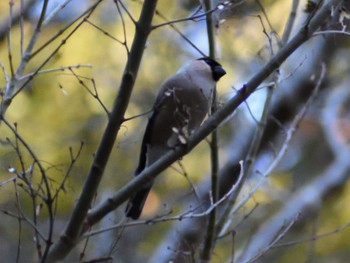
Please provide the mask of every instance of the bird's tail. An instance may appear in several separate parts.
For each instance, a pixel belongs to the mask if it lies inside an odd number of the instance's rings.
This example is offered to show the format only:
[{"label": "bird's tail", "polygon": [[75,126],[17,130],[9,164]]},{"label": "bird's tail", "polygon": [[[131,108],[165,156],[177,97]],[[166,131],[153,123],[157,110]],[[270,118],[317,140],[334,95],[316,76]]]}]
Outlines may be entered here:
[{"label": "bird's tail", "polygon": [[[126,216],[135,220],[139,218],[141,214],[143,208],[148,195],[153,184],[153,180],[148,183],[131,198],[128,203],[126,207],[125,212]],[[148,146],[150,141],[152,130],[154,120],[155,116],[156,116],[154,111],[147,125],[145,133],[142,142],[141,147],[141,151],[139,159],[139,164],[135,172],[135,176],[139,175],[146,167],[147,165]]]},{"label": "bird's tail", "polygon": [[149,193],[151,189],[152,185],[151,185],[138,191],[135,196],[131,199],[129,201],[126,207],[125,212],[126,216],[135,220],[139,218],[143,209],[145,202]]}]

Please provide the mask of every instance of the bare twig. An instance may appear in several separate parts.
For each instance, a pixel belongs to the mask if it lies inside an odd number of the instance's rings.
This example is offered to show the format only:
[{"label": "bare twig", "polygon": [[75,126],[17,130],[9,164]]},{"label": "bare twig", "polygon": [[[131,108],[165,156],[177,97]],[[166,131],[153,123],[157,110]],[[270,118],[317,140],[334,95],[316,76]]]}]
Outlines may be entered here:
[{"label": "bare twig", "polygon": [[[211,135],[210,148],[211,170],[211,189],[212,203],[216,203],[219,197],[218,180],[219,161],[218,140],[218,131],[214,130]],[[200,254],[200,262],[210,262],[211,257],[215,246],[216,224],[217,210],[213,209],[209,215],[205,237],[203,247]],[[215,34],[214,20],[212,16],[213,13],[208,11],[213,10],[213,4],[212,0],[204,0],[204,9],[206,12],[206,17],[207,31],[209,51],[209,56],[214,59],[216,58],[216,43]],[[217,109],[217,92],[215,87],[213,91],[212,103],[211,108],[211,114],[215,113]]]},{"label": "bare twig", "polygon": [[[30,57],[31,59],[41,52],[42,51],[47,47],[55,40],[65,32],[75,23],[83,18],[87,19],[91,14],[103,0],[98,0],[97,2],[93,4],[88,8],[79,16],[63,28],[61,29],[49,39],[45,42],[38,48],[31,53]],[[80,22],[76,27],[81,25]],[[66,40],[67,39],[63,39],[62,42]]]},{"label": "bare twig", "polygon": [[291,11],[286,25],[281,39],[281,43],[282,45],[286,44],[290,37],[295,21],[297,9],[299,4],[299,0],[293,0],[292,5]]},{"label": "bare twig", "polygon": [[[38,73],[57,53],[60,49],[66,42],[76,31],[84,22],[84,20],[77,24],[73,30],[64,38],[58,46],[36,69],[24,82],[25,83],[20,83],[19,79],[21,78],[26,67],[30,60],[37,54],[51,43],[55,39],[65,31],[69,26],[64,29],[60,31],[53,37],[39,48],[37,51],[33,52],[33,48],[39,37],[43,24],[43,20],[45,16],[48,2],[48,0],[44,0],[42,10],[40,16],[33,34],[24,52],[23,53],[22,58],[18,67],[8,83],[4,94],[3,99],[0,105],[0,115],[4,116],[7,110],[15,96],[23,90],[32,80]],[[95,9],[102,0],[99,0],[86,11],[80,17],[86,16],[89,17]]]},{"label": "bare twig", "polygon": [[[12,23],[12,19],[9,20],[9,21],[7,37],[8,53],[8,57],[10,68],[11,73],[11,77],[15,76],[14,75],[14,69],[12,57],[13,57],[12,55],[11,32]],[[11,18],[13,14],[13,8],[14,4],[13,0],[10,0],[9,3],[9,17]]]},{"label": "bare twig", "polygon": [[121,14],[119,7],[119,5],[121,6],[130,19],[134,24],[135,25],[137,25],[137,22],[132,15],[128,9],[123,2],[124,1],[120,1],[114,0],[114,1],[116,4],[118,8],[118,12]]},{"label": "bare twig", "polygon": [[256,262],[257,259],[261,257],[268,251],[279,241],[284,237],[289,230],[294,224],[297,220],[299,216],[299,214],[296,215],[296,216],[289,221],[285,221],[287,222],[281,226],[281,227],[276,234],[276,238],[275,236],[272,241],[265,247],[261,250],[259,252],[256,256],[252,258],[248,261],[246,261],[250,263],[252,262]]},{"label": "bare twig", "polygon": [[74,64],[76,65],[64,66],[57,68],[53,68],[42,70],[40,70],[36,72],[34,72],[21,76],[18,80],[22,81],[27,79],[29,78],[33,78],[35,75],[40,74],[50,73],[57,72],[61,72],[67,70],[73,69],[73,68],[77,69],[82,68],[90,68],[93,66],[90,64]]},{"label": "bare twig", "polygon": [[341,35],[350,36],[350,32],[339,30],[325,30],[323,31],[321,30],[316,32],[315,31],[314,36],[323,35],[339,34]]},{"label": "bare twig", "polygon": [[212,8],[207,11],[202,13],[203,14],[196,15],[192,15],[188,17],[184,18],[181,18],[173,20],[168,21],[158,24],[152,26],[152,30],[153,30],[160,27],[165,26],[182,22],[191,21],[196,21],[196,20],[205,18],[209,15],[210,15],[218,9],[218,6],[217,6],[213,8]]},{"label": "bare twig", "polygon": [[73,151],[72,147],[69,147],[70,159],[70,163],[64,176],[60,184],[55,193],[52,197],[53,200],[57,200],[58,194],[59,196],[60,191],[64,190],[65,186],[65,183],[72,171],[74,166],[78,159],[82,151],[84,144],[85,143],[81,142],[80,145],[79,149],[78,149],[76,154],[73,153]]},{"label": "bare twig", "polygon": [[182,175],[183,175],[189,184],[199,204],[201,202],[200,199],[199,194],[197,190],[195,185],[190,177],[187,172],[181,161],[178,161],[177,163],[179,166],[181,170],[182,171],[177,171],[177,169],[173,168]]},{"label": "bare twig", "polygon": [[[21,251],[20,253],[21,249],[22,243],[21,245],[22,227],[22,219],[21,217],[17,217],[18,225],[18,236],[17,249],[16,258],[16,262],[19,262]],[[16,181],[14,181],[15,195],[16,205],[17,209],[17,213],[20,214],[22,213],[22,210],[20,201],[19,196],[19,192],[17,188]]]},{"label": "bare twig", "polygon": [[[34,76],[36,76],[41,69],[51,60],[66,43],[69,38],[80,28],[85,21],[86,20],[81,20],[71,31],[61,42],[53,51],[50,55],[46,57],[46,58],[37,68],[27,80],[22,84],[12,93],[11,100],[17,95],[25,88],[27,84],[31,82]],[[91,9],[87,16],[88,17],[91,15],[94,10],[95,9]],[[28,56],[28,60],[29,62],[29,58]],[[32,58],[32,57],[33,56],[29,57]]]},{"label": "bare twig", "polygon": [[106,31],[102,28],[92,22],[88,19],[85,19],[86,22],[101,32],[106,36],[114,40],[120,44],[122,45],[126,45],[125,40],[123,41],[120,40],[110,34],[110,33]]},{"label": "bare twig", "polygon": [[[230,195],[236,190],[236,185],[233,185],[230,190],[219,199],[216,203],[212,203],[205,211],[198,213],[195,212],[196,209],[191,210],[179,215],[170,217],[166,217],[158,218],[147,220],[140,220],[124,223],[126,222],[122,222],[116,225],[101,229],[88,232],[83,235],[82,238],[86,238],[95,235],[100,234],[104,232],[109,231],[114,229],[130,227],[139,225],[150,224],[154,224],[163,222],[176,221],[181,221],[185,219],[189,219],[200,218],[208,216],[215,209],[220,205],[225,202]],[[241,172],[239,176],[239,180],[241,180],[244,169],[243,168],[243,162],[241,162]]]},{"label": "bare twig", "polygon": [[[311,104],[315,99],[326,73],[325,65],[322,65],[320,76],[317,82],[312,94],[304,106],[299,112],[294,119],[290,127],[287,132],[286,138],[281,148],[277,154],[273,161],[266,170],[261,176],[259,180],[254,186],[249,193],[244,196],[235,206],[230,213],[230,217],[240,209],[252,196],[263,183],[265,180],[272,172],[280,162],[286,153],[290,145],[292,139],[300,123],[304,117]],[[220,236],[224,232],[226,232],[230,224],[225,224],[222,230]]]},{"label": "bare twig", "polygon": [[[246,180],[251,173],[253,167],[260,148],[267,121],[269,116],[270,108],[274,91],[278,85],[278,68],[276,70],[271,78],[273,78],[273,83],[267,86],[267,92],[262,112],[260,121],[258,122],[258,126],[255,132],[247,154],[245,163],[246,167],[242,180],[238,184],[237,191],[233,193],[226,205],[226,206],[217,224],[217,233],[220,233],[225,232],[233,219],[233,210],[236,211],[234,206]],[[262,26],[263,32],[266,36],[268,40],[269,44],[270,55],[273,56],[274,54],[272,40],[270,36],[267,32],[263,21],[260,16],[258,16]],[[264,13],[267,20],[267,14]]]},{"label": "bare twig", "polygon": [[80,76],[79,76],[74,72],[72,68],[69,68],[69,70],[77,80],[78,80],[80,85],[82,85],[93,98],[96,99],[103,109],[108,117],[110,116],[110,113],[100,98],[97,90],[95,81],[93,78],[89,78],[89,79],[91,82],[93,89],[92,91],[85,83]]},{"label": "bare twig", "polygon": [[[21,0],[20,7],[21,8],[14,8],[14,9],[11,16],[5,18],[0,21],[0,41],[4,39],[8,33],[9,25],[10,24],[14,25],[20,21],[21,25],[21,31],[23,28],[23,22],[21,22],[21,20],[23,20],[24,13],[25,15],[30,9],[33,4],[35,4],[36,0]],[[21,32],[21,36],[22,34],[24,32]]]},{"label": "bare twig", "polygon": [[126,27],[125,20],[123,14],[123,13],[119,5],[120,2],[121,4],[121,1],[115,1],[117,0],[113,1],[115,2],[119,16],[120,16],[122,25],[123,33],[124,40],[123,41],[124,45],[126,49],[126,50],[128,57],[130,52],[129,47],[127,42],[127,38]]},{"label": "bare twig", "polygon": [[0,209],[0,213],[1,212],[5,215],[18,219],[20,219],[19,218],[25,222],[32,228],[36,231],[42,240],[46,240],[45,236],[40,230],[35,223],[28,219],[23,213],[21,214],[15,214],[11,212],[6,210]]},{"label": "bare twig", "polygon": [[[249,244],[243,256],[240,257],[241,262],[247,262],[259,255],[260,251],[264,251],[265,244],[272,240],[272,234],[276,232],[279,226],[284,222],[290,221],[297,214],[306,209],[311,205],[317,204],[322,198],[329,190],[342,183],[348,176],[348,172],[350,168],[349,163],[349,149],[344,148],[341,154],[338,155],[336,159],[328,168],[324,173],[313,180],[306,186],[303,188],[292,197],[287,200],[289,200],[278,213],[269,220],[256,234],[253,238],[251,244]],[[299,113],[294,122],[301,118],[305,114],[306,108],[306,107]],[[262,240],[258,241],[261,236],[265,237],[262,244]],[[320,76],[317,83],[321,83],[322,79]],[[270,167],[267,172],[270,172]],[[325,70],[323,66],[323,73]],[[266,233],[270,233],[267,236]],[[308,101],[309,104],[310,99]]]},{"label": "bare twig", "polygon": [[[46,244],[45,249],[40,260],[43,262],[45,262],[49,249],[52,244],[53,224],[54,222],[52,200],[51,190],[48,177],[43,166],[31,148],[17,131],[17,125],[13,126],[5,119],[3,115],[0,115],[0,119],[11,131],[15,135],[16,141],[16,148],[18,148],[18,142],[20,142],[24,147],[34,161],[34,165],[35,163],[39,169],[41,176],[41,181],[43,182],[45,190],[42,199],[46,206],[48,212],[49,222],[47,238],[45,240]],[[39,192],[31,193],[32,195],[34,224],[36,225],[36,218],[37,212],[36,213],[37,204],[36,206],[35,195]],[[30,191],[33,190],[30,183],[28,181]]]},{"label": "bare twig", "polygon": [[0,187],[4,186],[4,185],[14,181],[19,177],[16,176],[18,175],[14,176],[6,180],[1,182],[0,185]]},{"label": "bare twig", "polygon": [[[255,3],[256,1],[261,11],[267,22],[270,29],[271,30],[274,32],[276,32],[273,27],[271,22],[270,21],[270,20],[263,5],[260,0],[255,0]],[[265,27],[263,27],[264,29],[265,31]]]},{"label": "bare twig", "polygon": [[259,255],[261,251],[265,251],[265,247],[275,238],[276,233],[278,233],[283,225],[285,225],[294,220],[296,215],[307,210],[316,205],[322,200],[329,190],[344,183],[344,181],[348,179],[350,168],[350,162],[349,160],[350,152],[346,151],[340,156],[326,169],[324,173],[317,177],[293,195],[288,198],[288,202],[284,203],[280,211],[271,218],[261,228],[254,236],[244,252],[244,254],[239,257],[239,262],[245,263]]},{"label": "bare twig", "polygon": [[285,242],[277,244],[274,245],[273,248],[285,247],[290,246],[298,245],[303,243],[316,241],[316,240],[331,236],[336,234],[344,230],[350,226],[350,222],[348,222],[330,231],[320,234],[314,235],[310,237],[302,238],[297,240]]},{"label": "bare twig", "polygon": [[[187,37],[182,33],[180,29],[173,24],[169,24],[169,25],[176,33],[180,35],[182,39],[183,39],[192,47],[200,54],[203,56],[206,56],[206,54],[202,51]],[[170,21],[158,10],[156,10],[156,14],[163,19],[167,21]]]}]

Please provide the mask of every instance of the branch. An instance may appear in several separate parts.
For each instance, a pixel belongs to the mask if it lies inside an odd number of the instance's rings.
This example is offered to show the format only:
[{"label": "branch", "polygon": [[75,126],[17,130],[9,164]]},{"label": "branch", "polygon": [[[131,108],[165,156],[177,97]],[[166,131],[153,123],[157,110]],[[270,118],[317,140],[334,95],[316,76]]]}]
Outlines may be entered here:
[{"label": "branch", "polygon": [[[245,160],[246,167],[243,178],[238,184],[237,191],[230,197],[228,202],[217,224],[217,231],[218,233],[222,232],[222,228],[225,226],[230,225],[231,220],[233,219],[232,214],[233,209],[239,195],[240,194],[244,184],[251,172],[253,168],[260,149],[268,118],[270,115],[270,109],[272,102],[272,97],[274,93],[274,90],[278,88],[278,70],[276,70],[273,75],[273,82],[267,86],[267,92],[261,116],[260,120],[256,122],[258,122],[258,126],[255,131],[250,144]],[[267,32],[262,20],[259,15],[260,22],[262,23],[263,32],[267,37],[269,44],[270,53],[271,57],[274,53],[273,52],[272,40],[270,36]],[[266,13],[264,12],[265,17],[268,22],[268,19]]]},{"label": "branch", "polygon": [[[242,199],[233,207],[228,215],[225,216],[228,218],[232,218],[235,213],[246,204],[248,200],[250,200],[253,195],[261,186],[265,181],[265,180],[275,169],[285,155],[298,128],[306,113],[310,106],[315,100],[325,76],[326,72],[325,65],[322,66],[319,79],[311,95],[307,101],[304,106],[298,113],[295,117],[290,126],[287,132],[286,138],[281,148],[273,161],[267,168],[265,172],[261,174],[260,178],[258,181],[246,195],[242,197]],[[222,224],[226,223],[220,230],[220,235],[224,235],[222,234],[227,231],[231,221],[225,221],[223,220]],[[234,206],[233,202],[230,206]],[[231,199],[228,200],[231,201]]]},{"label": "branch", "polygon": [[[347,113],[344,113],[344,109],[347,102],[349,98],[348,88],[349,78],[347,78],[337,87],[333,87],[330,93],[327,97],[322,114],[320,119],[327,143],[332,152],[334,156],[342,155],[349,148],[347,139],[342,136],[342,132],[341,121],[343,117]],[[347,117],[344,118],[347,119]]]},{"label": "branch", "polygon": [[281,44],[283,45],[287,42],[290,37],[295,20],[296,16],[297,9],[299,4],[299,0],[293,0],[292,5],[292,9],[288,18],[288,20],[283,33],[281,40]]},{"label": "branch", "polygon": [[209,11],[207,11],[201,14],[197,15],[192,15],[188,17],[184,18],[177,19],[169,21],[164,22],[153,26],[152,27],[153,30],[157,28],[162,27],[168,25],[173,25],[177,23],[189,21],[195,21],[198,19],[202,19],[209,16],[218,9],[218,6],[214,7],[216,8],[210,9],[205,9]]},{"label": "branch", "polygon": [[[46,240],[45,238],[46,244],[45,250],[41,258],[40,257],[41,262],[45,262],[49,249],[52,244],[53,225],[54,221],[54,217],[52,203],[52,197],[51,190],[48,177],[43,166],[34,152],[27,143],[20,135],[17,130],[17,123],[13,126],[0,114],[0,119],[11,131],[14,135],[16,139],[16,143],[20,142],[24,147],[32,158],[33,158],[34,162],[38,167],[41,175],[41,180],[44,184],[44,193],[42,197],[41,197],[46,206],[48,214],[49,220],[48,234]],[[35,194],[31,194],[31,195],[34,205],[35,203]],[[30,187],[30,191],[34,190],[29,182]],[[36,215],[34,211],[34,222]],[[37,206],[33,205],[33,210]],[[20,157],[20,154],[17,155]],[[18,148],[18,144],[16,147]],[[35,193],[38,194],[38,192]]]},{"label": "branch", "polygon": [[[65,28],[61,30],[44,44],[37,50],[33,52],[34,45],[35,45],[39,37],[43,25],[43,21],[47,7],[48,1],[44,0],[42,11],[38,22],[34,32],[26,49],[23,53],[20,63],[15,73],[11,74],[11,78],[7,84],[6,82],[6,89],[1,102],[0,107],[0,115],[4,116],[14,97],[24,89],[47,63],[52,59],[66,42],[85,21],[84,19],[76,26],[72,30],[61,42],[55,50],[50,54],[23,83],[20,82],[20,78],[21,78],[28,64],[33,57],[40,52],[46,47],[55,39],[63,33],[71,24]],[[102,1],[103,0],[99,0],[81,15],[78,19],[86,15],[87,19]],[[10,46],[8,52],[10,55]]]},{"label": "branch", "polygon": [[49,262],[54,262],[65,257],[75,245],[79,239],[87,213],[95,196],[105,168],[119,130],[124,120],[124,116],[132,91],[148,36],[151,29],[151,22],[153,17],[157,2],[153,0],[146,0],[143,5],[139,21],[135,24],[136,28],[135,37],[130,52],[127,64],[124,71],[122,81],[110,115],[109,121],[106,128],[97,150],[93,162],[91,166],[78,201],[63,233],[58,241],[52,248],[49,254]]},{"label": "branch", "polygon": [[[182,39],[199,53],[203,56],[206,56],[206,54],[202,51],[183,33],[181,31],[176,25],[170,23],[169,26],[178,34],[179,34]],[[157,15],[161,18],[167,21],[169,20],[163,15],[163,14],[158,11],[160,10],[156,10],[156,15]]]},{"label": "branch", "polygon": [[283,205],[283,208],[275,215],[251,238],[251,242],[247,247],[243,255],[242,254],[236,262],[251,262],[252,259],[256,259],[267,246],[274,241],[276,235],[280,230],[284,226],[295,219],[295,216],[301,212],[306,211],[312,206],[319,203],[328,192],[330,190],[337,186],[342,185],[349,176],[350,166],[350,151],[347,150],[333,162],[323,174],[313,180],[294,195],[287,199],[290,201]]},{"label": "branch", "polygon": [[[181,221],[185,219],[189,219],[200,218],[208,216],[214,210],[228,199],[231,194],[236,190],[237,186],[233,185],[230,190],[214,203],[211,203],[206,209],[206,210],[199,213],[195,213],[196,208],[190,211],[187,211],[179,215],[158,218],[147,220],[139,220],[125,223],[124,221],[115,225],[110,226],[103,229],[99,229],[88,232],[83,235],[82,238],[83,239],[96,235],[115,229],[135,226],[142,225],[153,224],[172,221]],[[240,161],[239,166],[240,164],[241,171],[238,180],[239,182],[242,178],[244,169],[243,161]]]},{"label": "branch", "polygon": [[[218,132],[215,128],[211,135],[210,148],[211,172],[211,190],[212,202],[217,202],[219,195],[218,175],[219,165],[218,137]],[[215,228],[217,209],[213,208],[208,217],[208,222],[207,222],[205,238],[203,247],[200,253],[200,262],[210,262],[211,257],[215,246],[215,240],[214,242],[216,226]],[[208,38],[209,52],[209,56],[214,59],[216,58],[216,43],[214,31],[214,21],[212,13],[207,13],[206,18],[207,32]],[[211,113],[209,114],[214,114],[217,109],[217,91],[215,86],[213,93],[212,98]],[[205,10],[211,10],[213,5],[213,0],[203,0]]]},{"label": "branch", "polygon": [[22,17],[30,10],[31,6],[32,6],[35,4],[36,0],[26,0],[21,7],[14,10],[11,17],[3,19],[4,20],[0,21],[0,41],[2,41],[6,36],[8,32],[10,23],[12,25],[13,25],[19,22],[21,18]]}]

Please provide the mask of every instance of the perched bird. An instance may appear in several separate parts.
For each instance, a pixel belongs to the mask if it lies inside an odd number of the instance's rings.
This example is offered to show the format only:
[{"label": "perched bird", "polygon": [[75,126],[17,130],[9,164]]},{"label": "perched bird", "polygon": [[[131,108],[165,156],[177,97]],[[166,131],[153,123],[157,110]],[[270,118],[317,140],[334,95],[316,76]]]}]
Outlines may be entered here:
[{"label": "perched bird", "polygon": [[[208,112],[210,106],[212,93],[218,80],[226,73],[222,66],[214,60],[207,57],[203,57],[181,66],[178,71],[167,79],[161,84],[153,110],[144,134],[138,166],[135,172],[135,177],[139,174],[146,168],[163,156],[167,151],[178,144],[185,144],[187,137],[195,131],[201,124]],[[135,194],[129,201],[125,210],[126,216],[134,219],[138,219],[142,211],[144,204],[153,184],[152,180]]]}]

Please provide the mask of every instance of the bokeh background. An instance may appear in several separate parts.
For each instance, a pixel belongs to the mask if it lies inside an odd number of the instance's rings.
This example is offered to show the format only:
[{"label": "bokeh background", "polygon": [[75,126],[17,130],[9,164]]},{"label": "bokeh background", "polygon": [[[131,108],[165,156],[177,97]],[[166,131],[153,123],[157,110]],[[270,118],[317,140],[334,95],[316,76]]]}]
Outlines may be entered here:
[{"label": "bokeh background", "polygon": [[[310,198],[309,206],[295,214],[295,220],[277,243],[272,245],[256,262],[346,262],[350,256],[349,233],[350,211],[348,207],[350,196],[349,174],[350,156],[346,156],[349,139],[349,57],[349,35],[325,34],[314,37],[291,56],[276,75],[278,79],[269,108],[270,112],[261,146],[249,178],[241,193],[241,198],[251,191],[284,144],[292,121],[305,104],[320,77],[321,65],[325,65],[326,71],[321,88],[299,125],[284,157],[277,167],[232,218],[226,233],[217,240],[212,262],[229,262],[236,255],[242,253],[254,239],[264,239],[259,231],[268,225],[302,190],[311,189],[303,198]],[[39,51],[29,62],[22,77],[35,71],[59,47],[58,51],[42,69],[51,71],[37,74],[13,100],[5,115],[7,121],[17,127],[18,134],[24,139],[40,161],[50,179],[52,191],[57,190],[71,164],[70,147],[75,155],[83,144],[79,157],[73,167],[55,204],[54,240],[58,238],[74,207],[108,118],[104,108],[110,109],[116,96],[135,30],[132,20],[116,1],[101,1],[88,19],[61,46],[62,42],[82,20],[79,16],[96,1],[71,0],[42,29],[34,49]],[[194,262],[199,249],[189,243],[186,250],[177,250],[177,244],[185,240],[183,232],[195,229],[190,220],[174,221],[166,220],[166,216],[176,215],[191,208],[191,198],[195,197],[195,188],[204,189],[210,177],[210,156],[208,143],[204,141],[187,156],[160,175],[148,199],[142,218],[165,216],[164,222],[144,224],[108,231],[80,242],[65,262],[75,262],[106,257],[106,262],[165,262],[171,258],[170,254],[181,254],[181,262]],[[277,52],[294,1],[248,1],[227,2],[222,10],[215,11],[218,59],[228,73],[218,84],[219,105],[223,105],[245,83]],[[38,262],[32,226],[23,217],[32,222],[36,213],[37,228],[46,233],[49,218],[45,206],[38,197],[36,207],[20,177],[23,167],[30,170],[33,160],[23,145],[18,146],[20,153],[10,144],[16,142],[13,132],[2,122],[0,129],[0,251],[2,262]],[[163,26],[150,33],[126,117],[131,117],[151,111],[158,85],[182,64],[202,55],[170,26]],[[245,159],[254,131],[260,127],[258,122],[265,104],[268,84],[274,81],[271,77],[219,127],[219,154],[221,167],[233,166]],[[99,203],[131,179],[138,160],[139,149],[148,114],[124,122],[120,131],[95,201]],[[21,61],[21,51],[28,44],[42,8],[42,1],[23,1],[30,3],[20,22],[13,21],[9,34],[0,34],[0,62],[4,70],[0,76],[0,90],[3,97],[6,85],[6,73],[11,76],[9,53],[15,70]],[[190,16],[198,6],[198,1],[183,0],[179,1],[159,1],[153,24]],[[176,28],[204,53],[209,53],[205,18],[175,23]],[[313,180],[325,174],[340,157],[343,161],[339,165],[340,180],[333,185],[321,180],[326,190],[317,196],[318,187],[310,189]],[[123,212],[122,206],[103,219],[94,229],[106,227],[122,222]],[[309,13],[305,12],[306,2],[300,0],[291,37],[298,30]],[[0,25],[8,31],[9,1],[0,1]],[[132,18],[137,19],[142,5],[142,1],[122,1]],[[323,31],[341,29],[339,21],[332,23],[325,21]],[[33,185],[39,184],[38,171],[29,172]],[[46,42],[68,24],[72,25],[52,42]],[[49,1],[49,12],[66,1]],[[20,5],[20,1],[13,1],[15,11]],[[90,94],[97,91],[99,101]],[[347,18],[343,22],[346,30]]]}]

